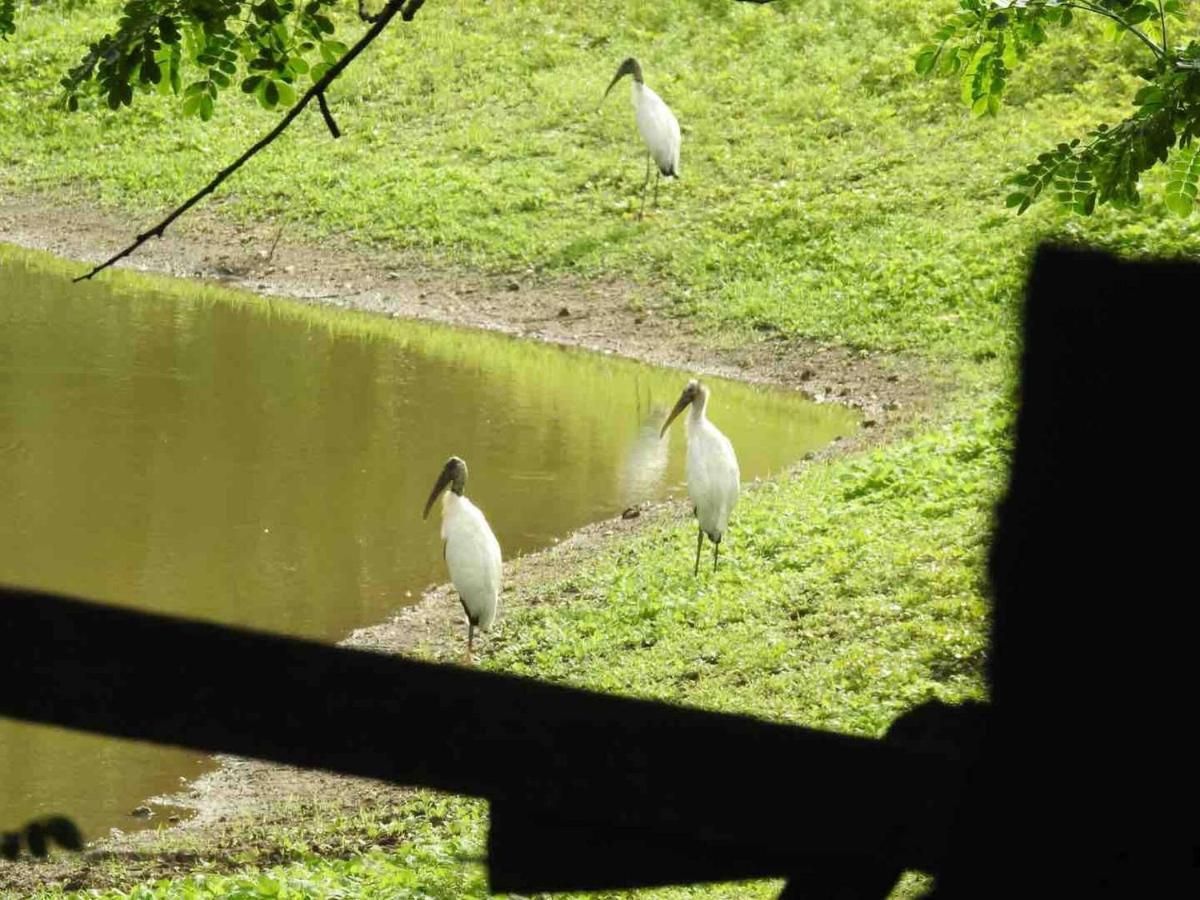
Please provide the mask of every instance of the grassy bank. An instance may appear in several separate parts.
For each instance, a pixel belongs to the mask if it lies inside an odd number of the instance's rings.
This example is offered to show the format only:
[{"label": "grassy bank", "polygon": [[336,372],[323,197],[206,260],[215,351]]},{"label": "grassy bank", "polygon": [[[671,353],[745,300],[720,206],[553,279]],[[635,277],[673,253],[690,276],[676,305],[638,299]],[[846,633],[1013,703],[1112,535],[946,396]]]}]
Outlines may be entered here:
[{"label": "grassy bank", "polygon": [[[1002,176],[1057,141],[1119,114],[1128,95],[1131,46],[1085,47],[1082,33],[1067,35],[1016,75],[1012,105],[996,120],[973,120],[960,109],[956,85],[913,77],[911,55],[952,2],[784,2],[768,6],[672,0],[611,9],[536,3],[435,2],[410,26],[394,28],[330,95],[346,137],[334,144],[314,114],[243,172],[211,205],[231,221],[283,220],[303,238],[392,250],[438,266],[629,278],[640,284],[646,303],[725,331],[764,329],[832,344],[912,353],[959,385],[953,399],[882,449],[804,465],[792,475],[748,492],[738,509],[726,563],[714,577],[691,578],[692,523],[682,520],[648,530],[558,583],[546,585],[486,643],[485,667],[872,736],[920,699],[980,697],[986,622],[983,564],[991,506],[1002,488],[1020,285],[1031,247],[1047,235],[1083,239],[1129,253],[1196,254],[1200,237],[1155,205],[1076,221],[1045,205],[1019,218],[1001,209]],[[84,40],[115,18],[116,4],[100,1],[67,14],[40,5],[19,18],[22,39],[0,50],[0,190],[132,211],[148,222],[198,186],[275,117],[231,95],[208,125],[178,119],[176,103],[140,96],[132,113],[89,108],[69,119],[49,110],[58,75],[79,56]],[[470,801],[422,797],[399,809],[367,811],[353,821],[327,817],[265,836],[272,853],[247,853],[243,872],[194,874],[110,896],[482,896],[483,808]],[[683,179],[662,189],[662,207],[643,221],[633,219],[643,160],[624,89],[597,112],[596,105],[619,60],[632,53],[684,125]],[[774,885],[651,892],[660,897],[770,896]]]}]

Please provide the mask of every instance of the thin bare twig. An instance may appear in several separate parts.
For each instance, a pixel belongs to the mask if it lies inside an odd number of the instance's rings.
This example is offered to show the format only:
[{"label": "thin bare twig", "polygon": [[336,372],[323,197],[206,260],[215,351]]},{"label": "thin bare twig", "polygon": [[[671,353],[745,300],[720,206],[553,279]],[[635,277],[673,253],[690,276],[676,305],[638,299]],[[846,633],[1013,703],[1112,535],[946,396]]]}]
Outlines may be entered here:
[{"label": "thin bare twig", "polygon": [[271,264],[275,252],[283,231],[283,226],[281,225],[278,229],[270,248],[268,255],[265,260],[264,264],[268,266]]},{"label": "thin bare twig", "polygon": [[154,227],[137,236],[134,242],[84,275],[75,278],[74,282],[89,279],[133,252],[152,237],[160,237],[173,222],[216,188],[250,159],[280,136],[313,99],[321,96],[329,85],[387,26],[398,12],[403,21],[410,21],[423,4],[422,0],[393,0],[388,1],[370,29],[326,72],[324,76],[310,87],[274,128],[214,177],[206,186],[190,197]]},{"label": "thin bare twig", "polygon": [[1139,39],[1160,59],[1164,56],[1164,49],[1155,44],[1144,32],[1129,23],[1122,17],[1102,7],[1097,6],[1085,0],[1078,0],[1078,2],[1063,3],[1063,7],[1088,11],[1112,20],[1133,34]]},{"label": "thin bare twig", "polygon": [[337,125],[327,104],[325,93],[317,93],[317,99],[320,111],[331,134],[334,139],[340,138],[341,133]]}]

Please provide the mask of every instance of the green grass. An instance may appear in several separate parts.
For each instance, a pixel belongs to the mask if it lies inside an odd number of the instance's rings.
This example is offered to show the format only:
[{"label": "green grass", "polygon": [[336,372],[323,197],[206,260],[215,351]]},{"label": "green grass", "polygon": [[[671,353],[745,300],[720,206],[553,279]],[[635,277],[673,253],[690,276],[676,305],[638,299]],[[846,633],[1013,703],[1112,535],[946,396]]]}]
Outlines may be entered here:
[{"label": "green grass", "polygon": [[[715,0],[596,5],[431,0],[412,24],[393,28],[330,94],[345,137],[333,143],[314,113],[230,182],[208,206],[230,221],[282,220],[307,240],[332,237],[440,266],[629,278],[658,306],[725,332],[766,326],[825,343],[914,353],[959,385],[952,399],[887,447],[801,468],[742,497],[722,569],[695,581],[689,574],[694,525],[683,519],[648,529],[557,584],[539,587],[535,603],[510,615],[486,645],[484,666],[574,684],[874,736],[899,712],[924,699],[981,697],[987,620],[984,562],[992,506],[1003,487],[1020,290],[1031,248],[1045,236],[1091,241],[1126,254],[1196,255],[1200,234],[1157,204],[1153,177],[1144,209],[1073,219],[1042,203],[1020,218],[1002,209],[1003,177],[1047,147],[1122,114],[1132,90],[1133,44],[1087,46],[1085,30],[1061,36],[1014,75],[1011,101],[998,119],[972,120],[959,105],[956,84],[916,79],[911,57],[953,2],[815,0],[758,6]],[[57,77],[117,8],[110,0],[67,14],[45,5],[22,10],[20,38],[0,50],[0,189],[123,210],[148,223],[203,182],[276,118],[231,94],[208,125],[178,118],[176,102],[139,96],[131,113],[89,109],[69,118],[49,110]],[[286,896],[482,897],[485,809],[476,801],[422,797],[397,810],[364,813],[366,823],[316,822],[333,833],[388,837],[386,853],[336,841],[315,855],[281,832],[268,841],[294,849],[285,859],[248,855],[240,874],[203,873],[107,896],[117,897]],[[618,61],[632,53],[683,125],[682,181],[663,185],[660,209],[639,223],[633,215],[644,162],[625,87],[596,107]],[[650,891],[653,897],[767,897],[777,884]],[[910,878],[898,894],[914,897],[921,882]]]},{"label": "green grass", "polygon": [[[1024,257],[1037,237],[1075,234],[1132,251],[1194,252],[1200,243],[1194,231],[1153,204],[1142,214],[1104,212],[1089,223],[1067,219],[1047,205],[1018,218],[1001,209],[1002,177],[1043,149],[1103,118],[1113,121],[1132,94],[1125,65],[1137,58],[1133,44],[1088,49],[1081,31],[1067,34],[1016,75],[1013,102],[999,119],[973,120],[961,109],[954,82],[921,80],[912,73],[912,53],[952,3],[821,0],[757,5],[675,0],[582,10],[566,4],[436,0],[411,25],[394,25],[330,92],[345,137],[332,141],[315,111],[226,185],[209,205],[234,220],[279,219],[311,237],[338,235],[354,243],[403,249],[444,264],[629,276],[654,284],[674,308],[716,323],[771,324],[791,334],[875,348],[1007,353]],[[132,111],[85,110],[72,116],[50,110],[59,74],[80,55],[85,40],[114,19],[113,0],[67,14],[48,4],[22,10],[19,38],[0,49],[0,188],[41,191],[121,208],[148,222],[189,194],[277,119],[233,90],[209,124],[180,119],[178,100],[140,95]],[[638,223],[630,213],[645,168],[625,85],[597,107],[617,62],[629,53],[642,58],[649,83],[673,106],[683,126],[682,181],[664,186],[661,211]]]}]

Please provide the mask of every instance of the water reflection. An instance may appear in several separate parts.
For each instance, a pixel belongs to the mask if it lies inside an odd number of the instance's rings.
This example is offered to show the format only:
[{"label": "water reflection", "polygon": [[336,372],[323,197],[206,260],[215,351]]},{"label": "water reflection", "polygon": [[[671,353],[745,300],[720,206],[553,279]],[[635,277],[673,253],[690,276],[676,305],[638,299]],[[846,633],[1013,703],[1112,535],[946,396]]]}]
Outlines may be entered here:
[{"label": "water reflection", "polygon": [[627,508],[663,496],[666,486],[670,444],[666,436],[660,437],[661,426],[669,410],[669,405],[654,398],[649,385],[642,385],[640,377],[634,376],[634,418],[636,430],[630,440],[620,472],[619,489],[622,504]]}]

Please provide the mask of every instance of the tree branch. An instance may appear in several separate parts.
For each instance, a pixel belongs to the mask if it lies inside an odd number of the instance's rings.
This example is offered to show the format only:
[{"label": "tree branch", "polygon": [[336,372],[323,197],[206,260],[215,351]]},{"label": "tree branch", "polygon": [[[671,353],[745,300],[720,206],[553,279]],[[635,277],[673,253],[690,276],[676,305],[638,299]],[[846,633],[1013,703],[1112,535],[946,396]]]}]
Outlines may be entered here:
[{"label": "tree branch", "polygon": [[1102,7],[1095,6],[1086,2],[1071,2],[1062,4],[1065,7],[1088,11],[1108,18],[1116,22],[1136,36],[1152,50],[1157,57],[1162,58],[1164,54],[1164,50],[1156,44],[1142,31],[1129,23],[1122,17]]},{"label": "tree branch", "polygon": [[327,104],[325,95],[323,92],[316,95],[320,111],[329,130],[334,139],[340,138],[341,133],[337,125]]},{"label": "tree branch", "polygon": [[276,126],[228,166],[220,171],[207,185],[190,197],[154,227],[137,236],[134,242],[84,275],[74,278],[75,282],[89,279],[133,252],[152,237],[160,237],[173,222],[216,188],[243,165],[282,134],[310,102],[316,97],[326,116],[326,121],[337,138],[336,127],[324,104],[323,95],[326,89],[361,52],[377,38],[398,12],[403,21],[410,21],[423,4],[423,0],[394,0],[389,1],[376,18],[372,26],[325,74],[321,79],[312,85]]}]

